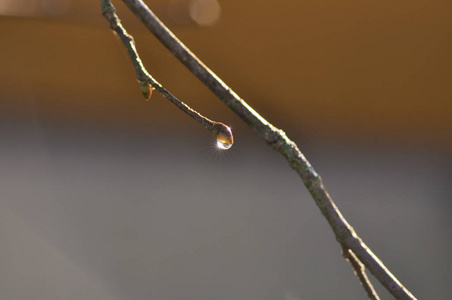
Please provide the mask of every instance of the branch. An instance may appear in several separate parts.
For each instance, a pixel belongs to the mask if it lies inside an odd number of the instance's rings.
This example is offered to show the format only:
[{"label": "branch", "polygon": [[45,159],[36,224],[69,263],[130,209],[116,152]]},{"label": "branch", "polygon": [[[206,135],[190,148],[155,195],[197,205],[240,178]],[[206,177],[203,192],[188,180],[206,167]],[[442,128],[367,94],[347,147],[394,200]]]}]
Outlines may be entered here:
[{"label": "branch", "polygon": [[370,300],[380,300],[379,296],[378,295],[374,289],[372,284],[369,280],[365,272],[365,267],[359,260],[353,252],[349,249],[343,248],[343,254],[344,258],[348,261],[354,270],[355,273],[364,289],[368,296]]},{"label": "branch", "polygon": [[143,65],[141,60],[138,55],[133,37],[129,35],[121,23],[115,12],[115,9],[110,0],[101,0],[101,8],[103,16],[107,19],[110,27],[118,36],[126,48],[128,52],[136,72],[137,79],[140,84],[140,89],[144,97],[149,100],[152,94],[152,89],[156,89],[158,91],[166,98],[184,112],[197,121],[212,133],[216,137],[218,147],[222,149],[229,149],[233,143],[233,136],[230,128],[222,123],[213,121],[205,117],[193,109],[173,95],[167,90],[149,74]]},{"label": "branch", "polygon": [[[202,82],[234,112],[245,122],[269,145],[284,156],[291,166],[298,174],[324,216],[328,222],[342,248],[351,250],[357,258],[350,261],[359,261],[366,266],[369,270],[396,299],[416,299],[395,277],[362,241],[340,212],[326,190],[319,175],[315,171],[310,163],[300,151],[295,143],[289,139],[283,131],[275,127],[264,119],[208,68],[183,44],[173,34],[153,13],[141,0],[122,0],[128,7],[155,36]],[[101,0],[104,12],[104,4],[111,1]],[[159,87],[152,85],[157,89]]]}]

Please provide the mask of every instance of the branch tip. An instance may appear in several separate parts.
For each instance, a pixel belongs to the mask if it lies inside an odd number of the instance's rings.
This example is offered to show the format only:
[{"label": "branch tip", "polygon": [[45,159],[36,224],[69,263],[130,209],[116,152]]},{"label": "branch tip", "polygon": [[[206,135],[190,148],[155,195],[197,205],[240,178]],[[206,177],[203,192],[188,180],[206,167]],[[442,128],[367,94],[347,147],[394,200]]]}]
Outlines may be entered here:
[{"label": "branch tip", "polygon": [[171,102],[214,134],[217,140],[218,147],[222,149],[229,149],[233,143],[232,133],[229,127],[222,123],[213,121],[205,117],[180,100],[168,91],[147,72],[138,54],[133,36],[127,33],[126,29],[123,27],[119,18],[115,12],[116,10],[110,0],[101,0],[101,6],[102,14],[106,19],[110,27],[119,38],[127,50],[130,57],[136,73],[136,76],[140,85],[140,90],[142,94],[147,101],[151,98],[153,89],[155,89]]}]

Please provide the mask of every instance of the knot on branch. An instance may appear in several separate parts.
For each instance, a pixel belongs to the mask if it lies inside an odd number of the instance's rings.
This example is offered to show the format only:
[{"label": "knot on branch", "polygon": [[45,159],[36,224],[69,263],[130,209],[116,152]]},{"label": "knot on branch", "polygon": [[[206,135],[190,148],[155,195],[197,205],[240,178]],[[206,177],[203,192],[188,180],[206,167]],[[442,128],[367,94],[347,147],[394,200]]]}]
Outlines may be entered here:
[{"label": "knot on branch", "polygon": [[307,187],[309,191],[313,191],[317,189],[322,188],[323,184],[321,177],[311,167],[309,171],[308,169],[308,173],[306,183],[306,187]]},{"label": "knot on branch", "polygon": [[104,16],[109,13],[115,13],[116,11],[115,7],[112,5],[111,1],[107,0],[101,0],[101,12]]},{"label": "knot on branch", "polygon": [[280,152],[284,145],[286,141],[287,137],[284,131],[279,129],[273,129],[268,134],[266,140],[268,145],[269,145],[275,150],[279,152]]},{"label": "knot on branch", "polygon": [[118,24],[118,18],[116,14],[116,10],[115,8],[109,0],[101,0],[101,12],[103,16],[107,19],[109,26],[111,29],[116,31],[116,29],[119,25]]}]

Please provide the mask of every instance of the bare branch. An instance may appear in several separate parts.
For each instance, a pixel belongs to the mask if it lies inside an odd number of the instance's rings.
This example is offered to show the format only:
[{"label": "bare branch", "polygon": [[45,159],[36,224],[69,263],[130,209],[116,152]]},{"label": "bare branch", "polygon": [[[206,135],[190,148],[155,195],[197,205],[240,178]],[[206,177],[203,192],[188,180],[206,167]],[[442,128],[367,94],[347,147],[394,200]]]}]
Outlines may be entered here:
[{"label": "bare branch", "polygon": [[107,19],[110,27],[118,36],[127,50],[131,59],[133,65],[135,69],[137,78],[140,84],[140,89],[146,100],[150,99],[152,92],[152,88],[154,88],[162,94],[162,95],[184,112],[197,121],[212,133],[217,138],[217,143],[221,149],[229,149],[233,143],[233,136],[230,128],[223,123],[213,121],[205,117],[193,109],[173,95],[167,90],[149,74],[143,65],[141,60],[138,55],[133,37],[129,35],[121,23],[115,12],[115,9],[110,0],[101,0],[101,8],[103,16]]},{"label": "bare branch", "polygon": [[369,280],[365,272],[365,267],[359,260],[353,252],[349,249],[343,248],[343,254],[344,258],[348,261],[354,270],[355,273],[364,289],[368,296],[370,300],[380,300],[380,299],[374,288],[372,284]]},{"label": "bare branch", "polygon": [[[361,261],[369,270],[396,299],[416,299],[391,273],[363,242],[342,215],[330,197],[323,184],[321,178],[315,171],[309,162],[300,151],[295,143],[289,139],[283,131],[275,127],[264,119],[208,68],[183,44],[173,34],[153,13],[141,0],[122,0],[142,22],[173,54],[177,58],[235,113],[244,121],[262,138],[277,151],[281,153],[300,177],[335,234],[337,240],[343,248],[351,250],[354,255],[351,261],[356,262]],[[105,12],[104,4],[111,2],[102,0],[102,7]],[[159,85],[154,88],[158,89]]]}]

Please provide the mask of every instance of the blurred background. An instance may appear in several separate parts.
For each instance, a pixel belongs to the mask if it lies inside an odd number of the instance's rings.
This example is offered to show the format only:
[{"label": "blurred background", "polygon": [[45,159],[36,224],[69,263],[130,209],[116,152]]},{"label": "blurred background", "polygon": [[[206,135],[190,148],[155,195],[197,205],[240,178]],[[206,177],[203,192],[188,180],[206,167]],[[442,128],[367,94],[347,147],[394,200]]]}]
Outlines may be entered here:
[{"label": "blurred background", "polygon": [[[134,37],[147,70],[172,93],[208,117],[232,126],[236,143],[229,151],[218,151],[209,133],[155,92],[148,103],[141,96],[130,59],[101,16],[99,1],[77,0],[0,0],[0,299],[366,299],[349,265],[344,261],[333,234],[296,174],[282,157],[267,146],[190,73],[137,21],[120,0],[114,2],[124,25]],[[357,232],[402,283],[420,299],[446,299],[449,294],[452,244],[451,198],[452,96],[452,2],[445,0],[425,1],[269,1],[164,0],[145,2],[196,55],[256,110],[295,141],[320,174],[333,199]],[[374,284],[384,300],[392,298],[378,283]]]}]

